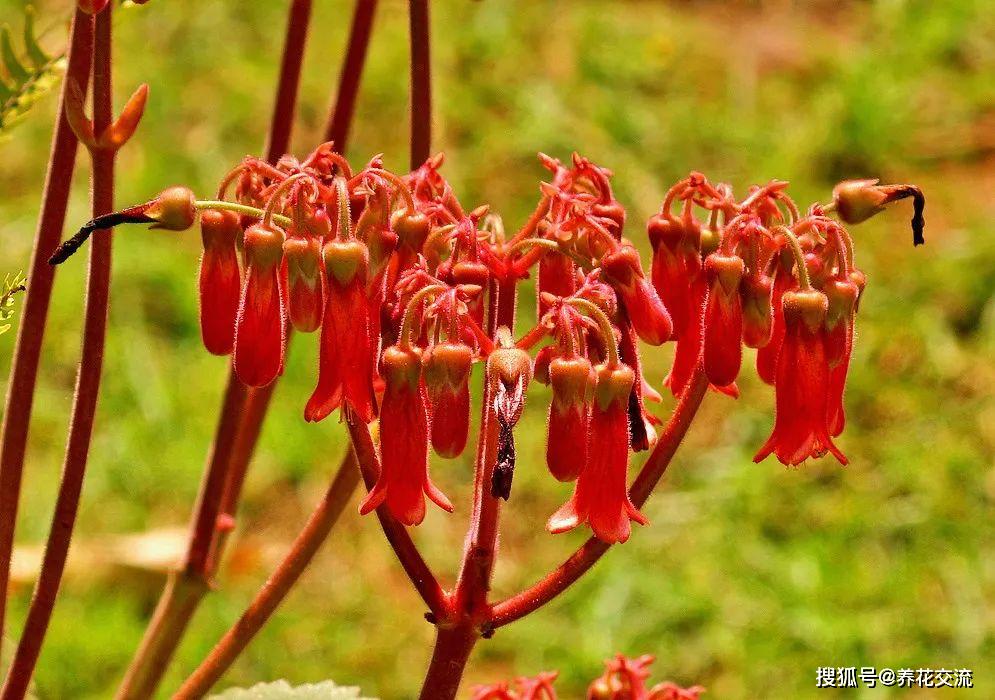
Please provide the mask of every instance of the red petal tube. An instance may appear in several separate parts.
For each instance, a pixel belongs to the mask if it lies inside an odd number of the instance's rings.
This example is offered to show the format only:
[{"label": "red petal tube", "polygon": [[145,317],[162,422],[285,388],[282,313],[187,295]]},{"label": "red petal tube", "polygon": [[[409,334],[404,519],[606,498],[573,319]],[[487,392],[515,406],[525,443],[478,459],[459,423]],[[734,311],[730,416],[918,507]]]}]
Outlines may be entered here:
[{"label": "red petal tube", "polygon": [[290,238],[284,242],[284,254],[287,265],[288,281],[288,313],[290,321],[296,330],[303,332],[312,332],[320,326],[324,303],[321,275],[321,251],[319,241],[313,238]]},{"label": "red petal tube", "polygon": [[786,292],[783,297],[783,310],[785,322],[785,335],[778,358],[776,376],[776,408],[775,423],[771,436],[754,458],[757,463],[773,453],[784,465],[796,466],[810,457],[818,458],[830,451],[843,465],[847,464],[847,459],[832,441],[827,425],[827,394],[829,386],[829,370],[826,356],[824,324],[827,305],[826,297],[821,292],[810,291]]},{"label": "red petal tube", "polygon": [[691,280],[691,289],[685,301],[687,307],[686,316],[688,320],[682,332],[677,338],[674,360],[670,371],[663,384],[668,387],[675,397],[680,397],[701,356],[704,328],[704,307],[708,290],[707,281],[704,275],[699,273]]},{"label": "red petal tube", "polygon": [[845,426],[845,415],[843,399],[853,343],[856,305],[860,289],[854,280],[832,280],[824,287],[828,300],[828,309],[826,321],[826,345],[827,361],[830,368],[827,404],[827,423],[830,435],[835,437],[841,434]]},{"label": "red petal tube", "polygon": [[537,318],[541,318],[550,306],[542,297],[542,293],[546,292],[559,297],[568,297],[576,290],[575,264],[569,257],[558,251],[549,251],[540,259],[537,281],[537,290],[538,314]]},{"label": "red petal tube", "polygon": [[355,240],[346,241],[334,240],[325,244],[323,254],[325,270],[326,300],[320,341],[319,376],[317,385],[305,408],[305,420],[320,421],[345,402],[359,419],[369,423],[374,415],[373,375],[374,355],[369,333],[369,306],[366,296],[366,283],[368,260],[365,245]]},{"label": "red petal tube", "polygon": [[737,256],[727,256],[714,253],[706,258],[705,267],[710,289],[705,309],[703,349],[703,365],[709,381],[716,386],[726,386],[735,381],[740,369],[742,357],[743,311],[739,290],[745,267],[743,260]]},{"label": "red petal tube", "polygon": [[452,458],[461,455],[467,443],[470,417],[470,400],[469,381],[472,367],[473,353],[469,346],[450,343],[441,343],[433,346],[425,353],[423,371],[426,390],[432,418],[431,429],[431,439],[434,450],[442,457]]},{"label": "red petal tube", "polygon": [[549,376],[552,389],[552,399],[549,410],[546,458],[549,470],[556,480],[565,482],[575,480],[587,463],[591,405],[597,377],[591,364],[587,359],[578,357],[568,359],[559,357],[552,360],[549,366]]},{"label": "red petal tube", "polygon": [[284,312],[279,280],[282,255],[283,234],[278,231],[267,229],[260,225],[254,225],[245,231],[244,244],[247,268],[239,306],[234,342],[234,367],[239,380],[246,385],[255,387],[264,386],[273,381],[282,370],[285,335]]},{"label": "red petal tube", "polygon": [[616,291],[623,304],[636,332],[643,341],[652,345],[659,345],[670,339],[673,333],[673,324],[669,313],[653,286],[646,278],[643,272],[637,251],[630,246],[624,246],[619,250],[602,257],[601,266],[605,279]]},{"label": "red petal tube", "polygon": [[239,217],[235,212],[208,210],[201,214],[201,230],[204,249],[199,274],[200,323],[203,342],[208,351],[217,355],[227,355],[232,352],[241,288],[241,276],[235,241],[242,233]]},{"label": "red petal tube", "polygon": [[762,348],[770,341],[773,321],[772,300],[773,280],[767,275],[755,275],[751,274],[743,280],[740,288],[743,299],[743,344],[751,348]]},{"label": "red petal tube", "polygon": [[548,520],[547,529],[554,534],[570,530],[586,522],[598,538],[609,544],[627,541],[631,531],[630,519],[644,525],[648,522],[629,500],[626,483],[629,446],[627,404],[634,377],[632,370],[623,365],[613,370],[603,365],[598,370],[598,383],[591,417],[588,448],[588,462],[578,477],[573,497]]},{"label": "red petal tube", "polygon": [[426,510],[424,495],[448,512],[453,512],[453,505],[429,478],[428,446],[429,428],[424,384],[421,380],[422,363],[418,351],[391,346],[384,351],[382,360],[385,389],[380,415],[380,445],[382,468],[376,484],[361,505],[360,513],[365,515],[384,503],[397,520],[406,525],[418,525],[423,521]]},{"label": "red petal tube", "polygon": [[794,278],[790,270],[781,264],[777,264],[775,272],[771,300],[773,320],[769,342],[758,350],[756,363],[758,374],[763,381],[771,385],[775,384],[775,379],[778,355],[783,341],[785,330],[785,324],[782,306],[782,297],[789,290],[796,286]]},{"label": "red petal tube", "polygon": [[675,338],[683,333],[689,320],[689,302],[692,281],[700,269],[700,231],[695,221],[678,220],[671,215],[657,215],[649,220],[647,229],[653,252],[651,273],[653,285],[671,316]]}]

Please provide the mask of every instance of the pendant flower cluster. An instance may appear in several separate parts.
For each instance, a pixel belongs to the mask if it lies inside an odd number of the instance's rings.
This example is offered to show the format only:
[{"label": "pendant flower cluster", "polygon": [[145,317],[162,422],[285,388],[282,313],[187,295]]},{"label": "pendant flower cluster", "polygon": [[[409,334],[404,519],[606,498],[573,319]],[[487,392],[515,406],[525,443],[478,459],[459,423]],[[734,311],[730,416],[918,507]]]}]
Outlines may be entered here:
[{"label": "pendant flower cluster", "polygon": [[[208,351],[231,356],[236,375],[246,386],[264,387],[282,373],[289,332],[320,333],[316,385],[304,408],[304,419],[317,422],[337,411],[349,422],[379,422],[380,473],[360,512],[382,508],[406,526],[423,522],[427,499],[447,512],[455,506],[429,476],[429,452],[450,460],[463,454],[469,441],[472,367],[482,364],[484,410],[478,464],[494,498],[510,498],[516,462],[514,437],[533,379],[549,386],[546,465],[555,480],[574,483],[573,496],[548,519],[547,530],[557,534],[585,525],[604,543],[625,542],[634,523],[647,523],[629,492],[628,455],[654,447],[659,420],[645,405],[663,400],[643,373],[639,347],[675,343],[673,365],[662,385],[677,398],[707,382],[716,391],[736,397],[744,346],[757,349],[757,373],[776,388],[775,429],[755,459],[773,454],[787,466],[829,453],[847,463],[834,441],[845,427],[843,395],[854,339],[854,319],[866,281],[854,263],[853,240],[843,224],[861,222],[895,200],[913,198],[915,241],[922,242],[922,195],[917,188],[859,180],[839,184],[832,202],[800,211],[781,180],[753,187],[739,200],[730,187],[694,172],[673,186],[646,228],[654,256],[648,270],[624,232],[627,214],[611,190],[611,172],[575,154],[569,165],[540,154],[549,176],[533,215],[517,233],[507,237],[502,220],[483,206],[467,210],[441,172],[441,154],[403,177],[387,171],[378,155],[357,171],[326,142],[301,161],[287,155],[274,165],[248,157],[224,177],[215,200],[199,201],[186,188],[170,188],[152,201],[91,221],[54,254],[53,263],[64,261],[94,229],[135,221],[177,231],[190,227],[199,213],[203,247],[199,282],[201,332]],[[538,324],[515,337],[515,285],[535,274]]]}]

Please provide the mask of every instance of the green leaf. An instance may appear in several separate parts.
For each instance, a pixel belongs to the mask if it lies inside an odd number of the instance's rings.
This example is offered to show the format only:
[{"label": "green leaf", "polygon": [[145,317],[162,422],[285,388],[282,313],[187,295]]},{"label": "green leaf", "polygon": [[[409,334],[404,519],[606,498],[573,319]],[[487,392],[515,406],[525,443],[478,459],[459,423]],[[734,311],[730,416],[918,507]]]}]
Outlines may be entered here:
[{"label": "green leaf", "polygon": [[0,76],[0,140],[6,137],[14,125],[23,119],[31,107],[57,83],[65,67],[65,60],[62,55],[50,56],[39,45],[35,33],[33,9],[29,6],[25,11],[23,38],[25,51],[21,56],[15,48],[10,28],[6,24],[0,32],[0,62],[6,70],[6,77]]},{"label": "green leaf", "polygon": [[0,55],[2,55],[3,64],[11,78],[16,82],[23,82],[29,79],[31,73],[20,63],[13,46],[11,32],[9,25],[4,25],[0,31]]},{"label": "green leaf", "polygon": [[360,698],[360,688],[339,686],[330,680],[321,683],[292,686],[285,680],[280,680],[275,682],[258,684],[248,688],[236,688],[227,690],[220,694],[210,696],[209,700],[376,700],[372,698]]},{"label": "green leaf", "polygon": [[35,69],[42,69],[51,61],[51,57],[46,54],[39,44],[36,38],[34,26],[35,18],[35,9],[30,5],[25,8],[25,17],[23,35],[23,40],[27,57]]}]

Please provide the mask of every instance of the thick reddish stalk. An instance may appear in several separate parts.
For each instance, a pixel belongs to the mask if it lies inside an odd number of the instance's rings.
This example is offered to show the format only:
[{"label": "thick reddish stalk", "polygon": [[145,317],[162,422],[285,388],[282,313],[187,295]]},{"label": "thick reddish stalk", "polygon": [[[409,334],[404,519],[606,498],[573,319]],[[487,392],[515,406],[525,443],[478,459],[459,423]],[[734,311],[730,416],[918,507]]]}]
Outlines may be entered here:
[{"label": "thick reddish stalk", "polygon": [[[497,421],[493,407],[492,384],[485,375],[480,428],[475,469],[474,502],[463,558],[448,617],[437,619],[437,638],[431,662],[420,695],[421,700],[450,700],[456,696],[465,667],[476,641],[490,632],[490,609],[488,598],[497,551],[500,499],[492,495],[491,484],[497,453]],[[500,283],[495,313],[500,325],[507,325],[513,331],[516,288],[514,279]]]},{"label": "thick reddish stalk", "polygon": [[409,0],[410,68],[411,112],[410,150],[410,166],[413,171],[430,156],[431,132],[431,97],[429,0]]},{"label": "thick reddish stalk", "polygon": [[360,474],[354,451],[350,447],[326,493],[295,540],[288,553],[257,594],[238,621],[230,628],[210,653],[173,696],[173,700],[187,700],[203,697],[224,674],[279,606],[308,566],[343,511],[358,483]]},{"label": "thick reddish stalk", "polygon": [[[495,628],[511,623],[538,609],[559,595],[591,568],[610,547],[596,537],[592,537],[558,567],[543,579],[524,591],[493,606],[490,624]],[[678,447],[686,434],[707,390],[708,383],[699,364],[663,433],[630,489],[631,500],[638,508],[643,505],[666,470]]]},{"label": "thick reddish stalk", "polygon": [[66,91],[74,80],[84,92],[88,87],[93,48],[93,17],[77,10],[73,20],[68,53],[68,66],[62,89],[30,267],[29,282],[15,346],[0,438],[0,637],[3,632],[11,559],[25,453],[40,355],[54,278],[55,268],[46,262],[60,242],[72,180],[78,141],[65,116]]},{"label": "thick reddish stalk", "polygon": [[346,54],[340,75],[337,95],[326,127],[325,140],[334,142],[337,151],[344,154],[355,110],[355,106],[366,57],[378,0],[356,0],[355,7]]},{"label": "thick reddish stalk", "polygon": [[[442,619],[448,616],[449,603],[446,594],[417,549],[406,528],[391,515],[386,505],[382,505],[376,509],[376,514],[387,539],[407,575],[435,619]],[[350,435],[356,454],[365,486],[371,491],[377,480],[381,467],[369,428],[364,422],[348,421]]]},{"label": "thick reddish stalk", "polygon": [[[218,518],[223,502],[229,502],[233,511],[237,497],[226,499],[224,494],[233,483],[238,494],[261,427],[275,384],[251,390],[242,385],[231,369],[211,453],[203,479],[192,522],[187,558],[183,569],[170,577],[135,656],[115,697],[119,700],[140,700],[153,695],[201,599],[208,589],[207,580],[220,557]],[[274,162],[288,150],[294,118],[301,70],[312,4],[311,0],[293,0],[290,6],[279,80],[266,147],[267,161]],[[244,462],[236,462],[236,456],[244,456]]]},{"label": "thick reddish stalk", "polygon": [[[4,700],[19,700],[26,695],[55,604],[66,561],[79,504],[90,444],[102,370],[108,310],[111,257],[110,230],[99,230],[93,234],[90,252],[81,356],[61,482],[39,578],[33,595],[24,629],[0,696]],[[100,135],[112,123],[111,69],[111,6],[107,6],[95,19],[93,73],[94,130]],[[115,149],[92,149],[92,212],[94,217],[113,211]]]},{"label": "thick reddish stalk", "polygon": [[460,685],[466,664],[478,638],[478,632],[465,624],[451,627],[438,627],[435,646],[419,700],[445,700],[455,698]]}]

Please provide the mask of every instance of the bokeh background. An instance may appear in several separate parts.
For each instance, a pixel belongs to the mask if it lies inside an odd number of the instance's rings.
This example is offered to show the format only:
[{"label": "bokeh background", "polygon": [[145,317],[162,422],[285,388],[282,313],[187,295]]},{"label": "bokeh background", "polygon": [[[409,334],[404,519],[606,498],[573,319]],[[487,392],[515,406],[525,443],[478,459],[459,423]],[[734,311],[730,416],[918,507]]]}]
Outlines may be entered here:
[{"label": "bokeh background", "polygon": [[[642,228],[670,183],[694,168],[738,186],[784,177],[802,204],[826,199],[835,180],[856,175],[919,183],[927,193],[927,246],[913,250],[904,207],[855,229],[859,263],[868,275],[848,396],[849,426],[840,443],[853,462],[846,470],[827,460],[794,470],[750,460],[772,424],[772,392],[755,378],[749,353],[739,401],[712,394],[646,514],[651,521],[557,602],[478,646],[466,685],[558,668],[562,697],[577,698],[611,652],[656,654],[655,678],[706,685],[712,698],[843,697],[815,687],[816,666],[973,668],[979,697],[995,697],[995,302],[995,236],[995,12],[990,0],[679,2],[567,0],[439,0],[433,5],[436,148],[447,152],[446,172],[465,204],[490,203],[514,229],[538,197],[539,150],[567,159],[574,149],[615,170],[616,195],[629,209],[628,235],[647,250]],[[72,561],[36,675],[42,698],[108,698],[139,640],[170,561],[178,554],[214,424],[227,367],[200,347],[195,289],[199,236],[129,229],[116,236],[111,319],[102,397]],[[136,138],[119,157],[119,203],[142,201],[168,184],[184,183],[205,194],[239,157],[262,149],[284,26],[285,2],[154,2],[116,12],[118,104],[142,81],[151,84],[151,103]],[[433,639],[419,602],[383,541],[377,522],[350,509],[300,585],[223,682],[227,685],[285,678],[297,683],[332,678],[389,699],[415,696]],[[321,494],[343,450],[343,429],[333,420],[307,426],[300,415],[316,376],[316,338],[296,336],[250,475],[232,552],[163,685],[172,690],[240,613]],[[54,501],[79,345],[85,261],[77,258],[60,269],[46,340],[26,471],[11,628],[21,625]],[[583,533],[549,537],[543,522],[570,492],[543,473],[543,417],[548,394],[536,386],[519,433],[520,469],[504,522],[494,594],[503,597],[530,583],[582,541]],[[396,170],[407,165],[406,15],[403,0],[381,0],[349,155],[357,163],[380,151]],[[49,95],[0,147],[0,267],[9,273],[27,267],[55,106]],[[345,0],[317,0],[293,150],[302,155],[320,138],[352,10]],[[433,566],[451,580],[467,519],[472,463],[466,458],[434,463],[434,476],[460,506],[452,517],[433,511],[415,536]],[[63,46],[70,2],[42,2],[38,12],[47,46]],[[86,219],[86,164],[82,158],[67,229]],[[651,381],[661,382],[672,353],[668,347],[644,354]],[[20,27],[23,2],[0,0],[0,18]],[[0,376],[6,377],[15,333],[0,336]],[[522,323],[535,313],[528,291],[521,303]],[[930,691],[893,691],[891,696],[930,697]],[[889,695],[881,689],[845,697]]]}]

